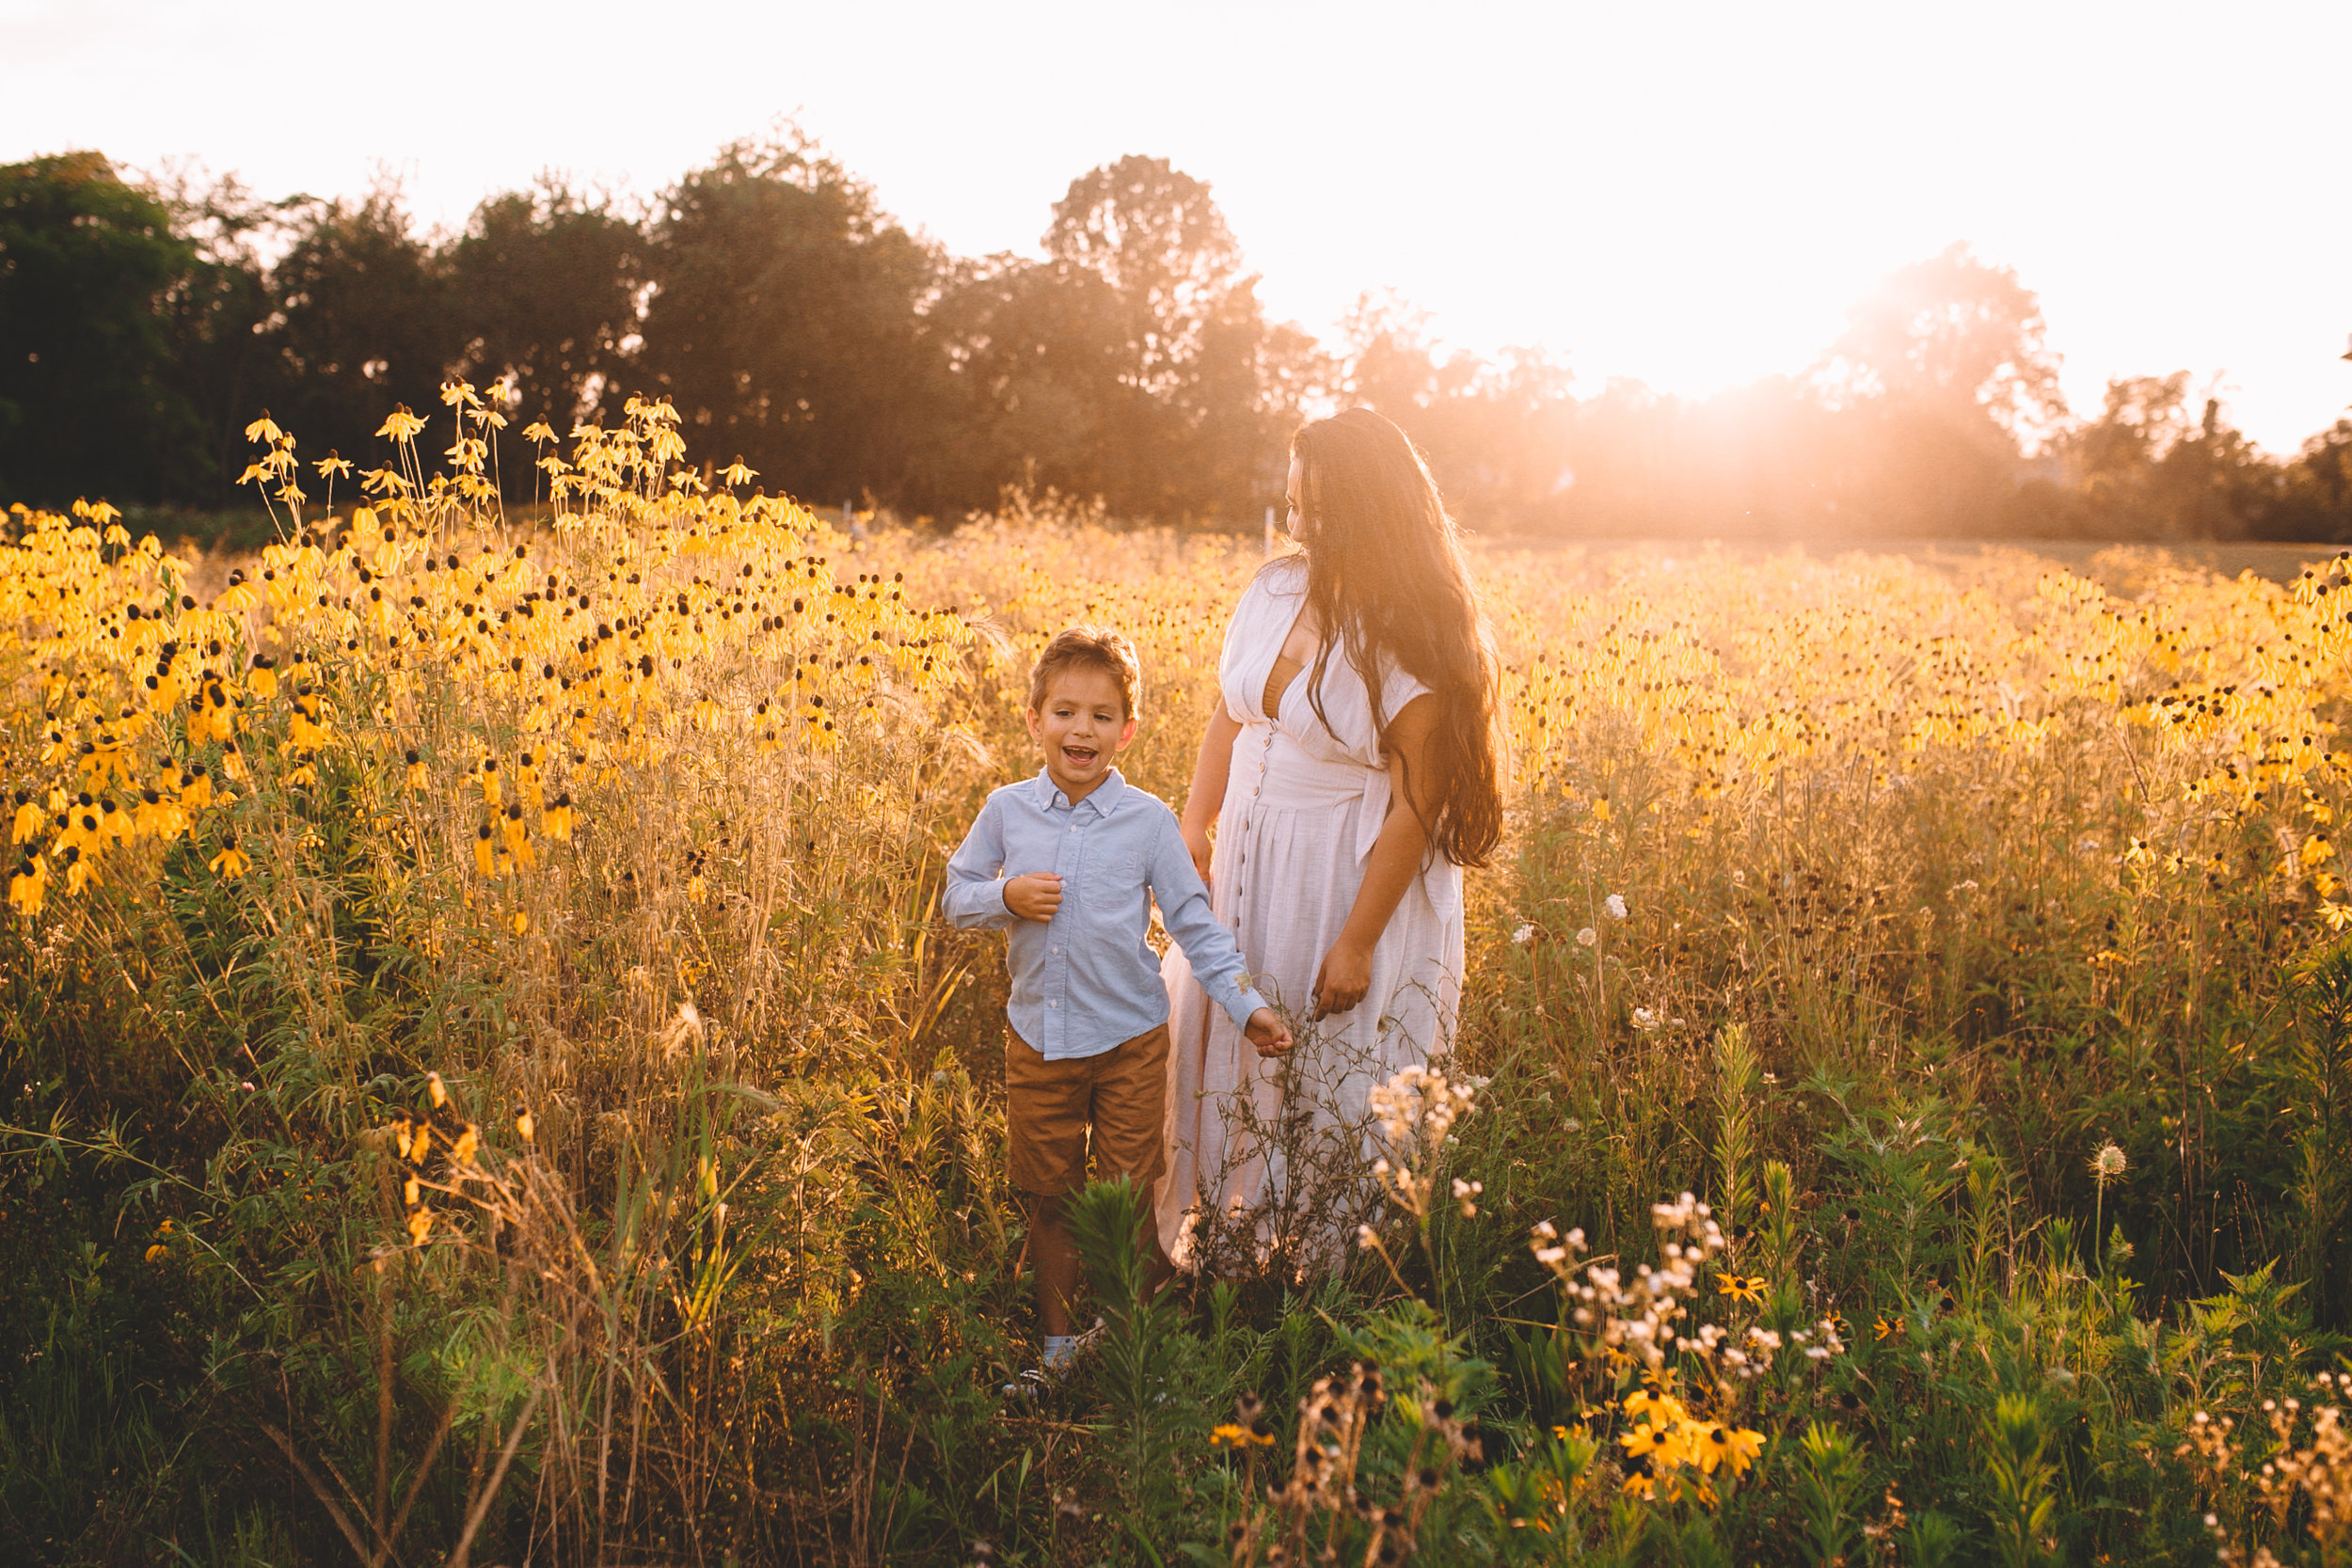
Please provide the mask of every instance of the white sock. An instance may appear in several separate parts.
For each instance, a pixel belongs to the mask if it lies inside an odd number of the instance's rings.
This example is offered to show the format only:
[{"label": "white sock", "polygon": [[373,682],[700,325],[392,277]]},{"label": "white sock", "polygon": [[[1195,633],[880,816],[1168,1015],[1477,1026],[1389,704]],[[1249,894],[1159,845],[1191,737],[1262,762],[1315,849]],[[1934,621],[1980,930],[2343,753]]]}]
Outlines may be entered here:
[{"label": "white sock", "polygon": [[1074,1357],[1077,1335],[1048,1335],[1044,1337],[1041,1362],[1043,1369],[1050,1371],[1059,1371],[1065,1370]]}]

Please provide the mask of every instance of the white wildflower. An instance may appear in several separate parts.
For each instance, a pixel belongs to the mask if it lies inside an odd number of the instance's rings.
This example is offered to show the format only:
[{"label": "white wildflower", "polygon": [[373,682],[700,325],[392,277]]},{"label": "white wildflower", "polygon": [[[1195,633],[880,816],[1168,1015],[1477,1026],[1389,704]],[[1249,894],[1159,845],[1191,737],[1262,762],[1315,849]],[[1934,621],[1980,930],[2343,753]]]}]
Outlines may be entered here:
[{"label": "white wildflower", "polygon": [[1533,941],[1534,934],[1534,928],[1532,923],[1521,923],[1512,933],[1511,940],[1514,944],[1524,945]]},{"label": "white wildflower", "polygon": [[1628,918],[1628,908],[1622,895],[1613,893],[1604,900],[1604,908],[1611,918],[1621,920]]},{"label": "white wildflower", "polygon": [[1578,929],[1575,939],[1579,946],[1591,947],[1597,942],[1597,933],[1593,927],[1588,927]]}]

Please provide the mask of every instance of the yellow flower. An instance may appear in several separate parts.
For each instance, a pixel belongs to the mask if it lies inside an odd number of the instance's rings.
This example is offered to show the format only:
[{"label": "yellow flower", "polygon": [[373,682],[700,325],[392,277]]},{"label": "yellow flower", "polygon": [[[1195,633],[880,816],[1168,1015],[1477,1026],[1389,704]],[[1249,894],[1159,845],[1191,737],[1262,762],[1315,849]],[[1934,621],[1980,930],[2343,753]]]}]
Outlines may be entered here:
[{"label": "yellow flower", "polygon": [[28,792],[19,791],[16,798],[17,805],[13,819],[11,842],[18,845],[29,842],[40,827],[44,814]]},{"label": "yellow flower", "polygon": [[1751,1303],[1760,1303],[1764,1298],[1764,1291],[1768,1282],[1760,1276],[1742,1276],[1733,1273],[1719,1276],[1718,1285],[1720,1294]]},{"label": "yellow flower", "polygon": [[405,443],[411,440],[425,428],[425,421],[412,413],[405,404],[397,406],[393,414],[387,419],[375,434],[378,437]]},{"label": "yellow flower", "polygon": [[1881,1313],[1874,1323],[1875,1339],[1883,1341],[1901,1333],[1905,1326],[1903,1319],[1899,1316],[1891,1319]]},{"label": "yellow flower", "polygon": [[516,1108],[515,1121],[517,1133],[526,1145],[532,1143],[534,1138],[534,1119],[528,1109],[518,1104]]},{"label": "yellow flower", "polygon": [[447,1105],[449,1098],[443,1080],[437,1070],[429,1070],[426,1078],[428,1096],[433,1106],[437,1109]]},{"label": "yellow flower", "polygon": [[208,869],[227,879],[240,878],[250,868],[251,859],[236,847],[236,835],[232,832],[223,834],[221,850],[208,863]]},{"label": "yellow flower", "polygon": [[430,1209],[420,1207],[407,1219],[407,1229],[414,1245],[421,1247],[434,1223],[434,1212]]},{"label": "yellow flower", "polygon": [[1746,1429],[1733,1429],[1725,1433],[1722,1440],[1723,1452],[1720,1461],[1728,1465],[1735,1475],[1744,1475],[1759,1455],[1764,1439],[1761,1432]]},{"label": "yellow flower", "polygon": [[275,696],[278,687],[278,678],[274,661],[269,656],[256,656],[247,675],[246,686],[249,692],[259,698],[266,699]]},{"label": "yellow flower", "polygon": [[485,821],[478,829],[474,846],[474,858],[480,873],[486,879],[496,876],[495,847],[492,826]]},{"label": "yellow flower", "polygon": [[548,807],[542,817],[542,832],[546,837],[558,841],[569,841],[573,828],[573,809],[570,795],[565,792]]},{"label": "yellow flower", "polygon": [[44,902],[47,883],[46,863],[40,859],[27,857],[10,877],[8,902],[13,908],[20,910],[27,920],[39,916]]}]

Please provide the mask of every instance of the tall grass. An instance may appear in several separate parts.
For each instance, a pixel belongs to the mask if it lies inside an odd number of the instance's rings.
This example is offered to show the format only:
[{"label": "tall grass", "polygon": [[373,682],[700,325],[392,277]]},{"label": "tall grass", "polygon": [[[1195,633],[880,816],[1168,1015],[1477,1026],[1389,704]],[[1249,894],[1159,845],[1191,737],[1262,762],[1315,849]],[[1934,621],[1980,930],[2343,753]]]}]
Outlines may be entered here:
[{"label": "tall grass", "polygon": [[1152,1303],[1116,1248],[1133,1196],[1087,1200],[1106,1339],[1066,1386],[1033,1400],[997,1394],[1034,1355],[1021,1217],[1003,1182],[996,950],[934,917],[939,865],[988,786],[1030,767],[1016,711],[1029,657],[1069,621],[1120,624],[1143,649],[1146,705],[1129,777],[1177,800],[1252,548],[1020,509],[942,536],[849,541],[736,472],[694,469],[662,404],[546,453],[552,520],[506,520],[488,483],[496,409],[452,388],[459,440],[435,474],[405,422],[375,475],[320,471],[266,420],[252,433],[281,539],[235,567],[177,561],[107,515],[15,515],[0,553],[0,751],[18,855],[2,937],[0,1229],[15,1265],[0,1311],[0,1543],[27,1561],[1263,1561],[1275,1547],[1466,1561],[2210,1560],[2218,1548],[2340,1561],[2325,1530],[2346,1300],[2339,1230],[2351,1159],[2334,819],[2344,807],[2342,568],[2281,588],[2118,557],[2122,594],[2010,555],[1944,572],[1891,559],[1481,557],[1507,658],[1515,777],[1509,862],[1477,879],[1458,1073],[1487,1080],[1457,1121],[1412,1128],[1367,1243],[1336,1270],[1248,1266]]}]

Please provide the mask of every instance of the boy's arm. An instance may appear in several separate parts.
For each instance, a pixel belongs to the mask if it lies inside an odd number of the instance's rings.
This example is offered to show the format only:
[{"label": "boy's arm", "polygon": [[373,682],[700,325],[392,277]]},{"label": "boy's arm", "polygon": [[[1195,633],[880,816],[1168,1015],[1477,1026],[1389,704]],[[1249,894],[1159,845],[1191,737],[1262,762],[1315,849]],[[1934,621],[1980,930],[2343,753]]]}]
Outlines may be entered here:
[{"label": "boy's arm", "polygon": [[946,880],[941,900],[943,911],[953,925],[962,928],[980,927],[1008,927],[1019,922],[1005,903],[1005,883],[997,877],[1005,860],[995,799],[992,795],[946,867]]},{"label": "boy's arm", "polygon": [[1185,955],[1193,974],[1209,996],[1226,1011],[1237,1029],[1246,1031],[1252,1014],[1270,1004],[1246,986],[1246,964],[1231,933],[1215,917],[1208,895],[1171,814],[1158,835],[1151,860],[1149,880],[1168,931]]}]

